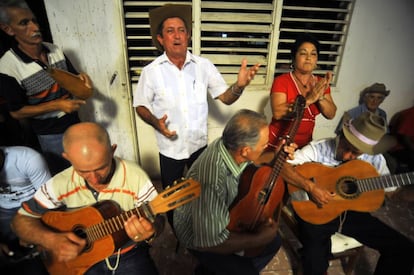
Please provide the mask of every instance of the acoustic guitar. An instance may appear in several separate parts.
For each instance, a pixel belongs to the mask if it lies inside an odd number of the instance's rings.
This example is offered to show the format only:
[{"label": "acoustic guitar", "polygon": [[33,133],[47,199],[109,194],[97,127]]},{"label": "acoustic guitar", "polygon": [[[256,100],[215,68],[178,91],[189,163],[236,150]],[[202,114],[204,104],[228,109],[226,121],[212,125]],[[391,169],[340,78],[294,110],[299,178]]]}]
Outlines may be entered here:
[{"label": "acoustic guitar", "polygon": [[307,163],[297,166],[296,170],[304,176],[313,180],[314,184],[323,187],[336,194],[330,202],[322,206],[318,205],[308,198],[308,194],[303,190],[296,187],[288,183],[288,191],[290,195],[293,208],[300,218],[312,224],[324,224],[334,219],[345,211],[350,210],[362,212],[371,212],[376,210],[383,204],[384,198],[384,188],[410,185],[414,183],[414,172],[392,175],[380,176],[375,168],[370,164],[361,160],[351,160],[337,167],[330,167],[317,163]]},{"label": "acoustic guitar", "polygon": [[[262,224],[270,219],[278,222],[281,206],[281,202],[285,192],[285,185],[282,178],[279,175],[287,157],[287,153],[282,149],[283,143],[281,138],[278,148],[279,149],[270,163],[259,166],[252,164],[248,165],[241,175],[239,180],[238,193],[236,197],[230,206],[230,221],[227,227],[230,231],[239,232],[253,232]],[[293,119],[288,133],[284,138],[287,144],[293,140],[303,116],[306,99],[300,95],[296,98],[291,115]],[[259,247],[256,249],[252,249],[244,252],[246,256],[256,256],[264,249]]]},{"label": "acoustic guitar", "polygon": [[65,262],[59,262],[50,257],[46,251],[42,253],[44,263],[48,271],[52,275],[73,275],[83,274],[93,265],[110,256],[130,240],[124,229],[124,223],[131,215],[144,216],[153,223],[157,214],[163,213],[176,208],[197,198],[200,194],[200,184],[192,179],[186,179],[181,182],[176,184],[162,192],[153,200],[131,210],[122,212],[119,205],[114,201],[109,200],[101,201],[93,205],[79,209],[70,211],[50,211],[45,213],[41,219],[44,224],[53,229],[59,232],[73,232],[77,235],[87,240],[87,244],[82,252],[78,257],[71,261]]}]

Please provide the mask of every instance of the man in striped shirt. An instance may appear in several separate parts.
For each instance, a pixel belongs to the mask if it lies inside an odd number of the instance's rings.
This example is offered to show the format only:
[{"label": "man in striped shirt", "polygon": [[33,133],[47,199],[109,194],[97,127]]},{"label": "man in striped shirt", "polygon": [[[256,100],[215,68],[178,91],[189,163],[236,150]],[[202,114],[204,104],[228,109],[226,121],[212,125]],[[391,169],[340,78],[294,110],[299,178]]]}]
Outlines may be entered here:
[{"label": "man in striped shirt", "polygon": [[[215,274],[258,274],[278,251],[281,244],[280,238],[277,234],[278,224],[272,219],[259,226],[255,232],[237,232],[231,231],[227,228],[230,221],[229,208],[238,194],[239,179],[246,166],[259,158],[268,144],[268,131],[267,122],[264,116],[249,110],[241,110],[230,119],[224,130],[222,137],[210,144],[194,163],[188,172],[187,177],[192,178],[200,182],[202,186],[202,191],[199,199],[178,208],[174,211],[174,226],[176,234],[181,244],[188,248],[199,261],[203,270],[207,269]],[[265,248],[260,254],[254,257],[243,256],[246,249]],[[294,145],[286,147],[285,151],[292,154],[296,147]]]}]

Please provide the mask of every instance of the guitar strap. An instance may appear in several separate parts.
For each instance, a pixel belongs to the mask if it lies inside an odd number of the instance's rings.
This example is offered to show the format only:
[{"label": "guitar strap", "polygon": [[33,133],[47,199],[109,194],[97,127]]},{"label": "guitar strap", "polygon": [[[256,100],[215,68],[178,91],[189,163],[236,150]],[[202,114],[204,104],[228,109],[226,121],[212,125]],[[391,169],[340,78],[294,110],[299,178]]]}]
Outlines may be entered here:
[{"label": "guitar strap", "polygon": [[119,248],[117,252],[117,257],[116,259],[115,266],[112,266],[110,262],[109,263],[109,258],[105,258],[106,266],[107,264],[108,269],[112,271],[112,274],[115,274],[115,272],[117,269],[119,265],[119,261],[121,256],[121,248]]},{"label": "guitar strap", "polygon": [[340,221],[338,230],[337,231],[338,233],[342,233],[343,224],[344,224],[346,219],[347,211],[343,212],[339,217]]}]

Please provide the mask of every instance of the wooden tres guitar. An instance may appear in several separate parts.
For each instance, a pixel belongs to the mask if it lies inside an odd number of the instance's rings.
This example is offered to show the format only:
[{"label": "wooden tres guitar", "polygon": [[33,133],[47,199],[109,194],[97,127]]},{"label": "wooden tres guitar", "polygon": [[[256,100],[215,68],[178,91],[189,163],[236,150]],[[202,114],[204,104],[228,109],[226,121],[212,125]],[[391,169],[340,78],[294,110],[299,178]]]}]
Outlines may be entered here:
[{"label": "wooden tres guitar", "polygon": [[[285,185],[283,181],[279,176],[281,170],[286,160],[287,155],[280,144],[279,150],[271,163],[258,166],[252,164],[246,167],[240,178],[238,194],[234,201],[230,207],[230,221],[228,227],[229,231],[242,232],[252,232],[261,224],[271,218],[277,221],[280,213],[280,208],[279,206],[285,191]],[[306,99],[302,96],[297,96],[293,109],[294,121],[287,136],[285,137],[286,141],[293,140],[303,116]],[[254,251],[245,251],[245,256],[253,256],[260,252],[259,249]]]},{"label": "wooden tres guitar", "polygon": [[109,200],[101,201],[91,206],[71,211],[50,211],[44,214],[41,218],[44,224],[53,229],[60,232],[67,232],[72,231],[77,235],[87,240],[87,244],[84,250],[78,257],[71,261],[67,262],[58,262],[46,256],[44,262],[47,269],[51,275],[62,275],[83,274],[94,264],[110,256],[130,240],[124,229],[124,223],[131,215],[143,216],[153,222],[157,214],[163,213],[176,208],[197,198],[200,194],[200,184],[192,179],[187,179],[167,189],[161,193],[153,200],[131,210],[122,212],[119,206],[116,202]]},{"label": "wooden tres guitar", "polygon": [[330,167],[317,163],[306,163],[295,168],[305,177],[313,179],[314,183],[325,188],[329,191],[337,193],[336,195],[327,205],[319,206],[309,199],[308,194],[303,190],[296,187],[288,183],[288,191],[291,197],[292,206],[296,213],[304,220],[313,224],[324,224],[334,219],[346,210],[350,210],[364,212],[369,212],[377,210],[382,204],[384,200],[384,188],[391,187],[396,187],[413,184],[414,182],[414,172],[392,175],[380,176],[375,168],[370,164],[361,160],[353,160],[336,167]]}]

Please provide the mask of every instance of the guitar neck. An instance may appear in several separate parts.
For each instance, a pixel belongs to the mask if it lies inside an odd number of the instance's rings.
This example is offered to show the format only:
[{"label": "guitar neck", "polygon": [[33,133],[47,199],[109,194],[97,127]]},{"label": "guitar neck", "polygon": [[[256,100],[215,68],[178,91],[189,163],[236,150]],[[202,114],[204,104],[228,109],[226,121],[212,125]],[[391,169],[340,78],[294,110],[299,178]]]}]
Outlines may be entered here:
[{"label": "guitar neck", "polygon": [[[293,108],[295,113],[295,117],[290,127],[289,131],[285,137],[285,144],[288,144],[294,141],[295,136],[300,124],[303,117],[306,100],[303,96],[299,95],[296,99]],[[277,153],[271,164],[273,167],[270,179],[272,185],[278,177],[287,157],[287,153],[281,147]]]},{"label": "guitar neck", "polygon": [[376,190],[383,189],[391,187],[399,187],[414,184],[414,172],[408,172],[410,173],[405,173],[394,175],[388,175],[379,177],[363,179],[357,180],[359,188],[361,192]]},{"label": "guitar neck", "polygon": [[190,179],[183,180],[179,183],[176,183],[172,186],[166,189],[150,202],[145,202],[139,206],[127,211],[125,211],[119,214],[94,225],[86,229],[86,234],[89,241],[91,242],[120,231],[124,231],[124,224],[127,219],[133,215],[137,215],[139,217],[143,217],[147,219],[152,223],[154,223],[156,215],[172,210],[199,197],[201,188],[200,183]]},{"label": "guitar neck", "polygon": [[124,230],[124,224],[128,218],[133,215],[137,215],[139,217],[144,217],[153,223],[155,219],[155,215],[152,212],[150,207],[147,202],[138,207],[134,207],[136,208],[126,211],[125,211],[120,214],[105,220],[100,223],[91,226],[86,229],[85,233],[89,242],[93,242],[102,238],[108,235]]}]

